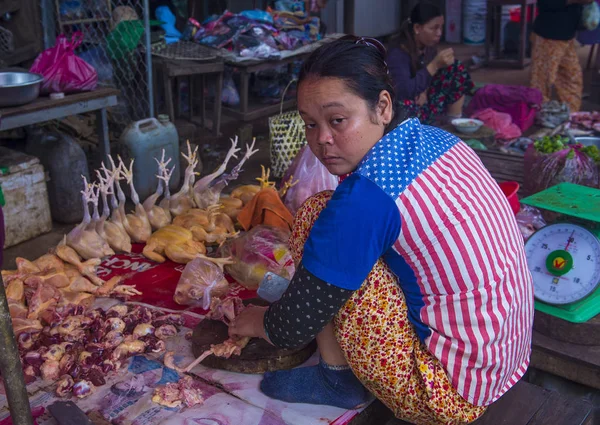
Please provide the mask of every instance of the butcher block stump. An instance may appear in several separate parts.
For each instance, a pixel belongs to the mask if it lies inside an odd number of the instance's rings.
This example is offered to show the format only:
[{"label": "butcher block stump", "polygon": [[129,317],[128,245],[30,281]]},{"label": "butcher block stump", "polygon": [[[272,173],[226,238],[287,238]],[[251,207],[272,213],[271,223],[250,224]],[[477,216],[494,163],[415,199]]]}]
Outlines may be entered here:
[{"label": "butcher block stump", "polygon": [[[201,364],[208,367],[242,373],[260,373],[284,369],[289,369],[300,365],[310,358],[316,349],[316,342],[312,341],[309,345],[298,349],[280,349],[259,338],[253,338],[243,350],[240,356],[233,356],[228,359],[212,355],[203,360]],[[228,327],[223,322],[205,319],[194,329],[192,337],[192,350],[195,358],[211,348],[211,345],[221,343],[228,339]]]}]

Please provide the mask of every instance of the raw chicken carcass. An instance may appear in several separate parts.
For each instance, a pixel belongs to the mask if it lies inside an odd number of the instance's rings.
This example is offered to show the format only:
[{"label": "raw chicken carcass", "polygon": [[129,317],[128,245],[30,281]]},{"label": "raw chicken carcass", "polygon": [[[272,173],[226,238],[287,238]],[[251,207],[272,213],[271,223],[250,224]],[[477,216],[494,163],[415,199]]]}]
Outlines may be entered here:
[{"label": "raw chicken carcass", "polygon": [[[152,233],[152,228],[147,215],[146,211],[140,202],[139,197],[135,189],[133,181],[133,167],[134,159],[131,160],[129,170],[124,164],[120,157],[118,161],[120,161],[118,170],[121,177],[125,178],[130,187],[131,193],[131,198],[135,205],[135,214],[128,214],[124,216],[123,223],[125,229],[130,236],[133,242],[143,243],[146,242]],[[124,195],[120,187],[120,184],[116,181],[119,199],[123,198],[122,203],[124,203]]]},{"label": "raw chicken carcass", "polygon": [[179,192],[171,196],[169,203],[170,212],[174,217],[182,214],[194,207],[194,204],[192,191],[194,184],[196,174],[195,169],[199,162],[198,157],[198,146],[192,151],[189,141],[187,142],[188,154],[186,155],[182,153],[182,155],[188,163],[185,172],[183,184]]},{"label": "raw chicken carcass", "polygon": [[152,234],[143,250],[143,255],[152,260],[161,263],[166,260],[165,256],[176,263],[186,264],[197,256],[197,254],[202,254],[206,253],[206,249],[203,243],[195,241],[193,238],[192,232],[182,227],[174,225],[167,225]]},{"label": "raw chicken carcass", "polygon": [[228,196],[225,197],[221,197],[219,201],[223,208],[223,213],[229,216],[233,222],[234,221],[237,220],[237,217],[244,205],[243,201],[241,199]]},{"label": "raw chicken carcass", "polygon": [[[225,158],[221,165],[212,173],[200,179],[193,185],[192,192],[192,196],[194,197],[194,201],[198,200],[201,204],[205,204],[200,198],[202,194],[209,188],[215,179],[224,173],[231,158],[237,158],[236,154],[242,149],[237,148],[238,138],[236,135],[235,139],[231,139],[232,146],[227,153]],[[250,152],[252,148],[248,148],[247,154],[251,155],[256,152]],[[244,158],[241,163],[245,162]]]},{"label": "raw chicken carcass", "polygon": [[82,192],[82,198],[84,206],[84,217],[82,222],[78,225],[67,235],[66,240],[67,245],[73,248],[80,256],[86,260],[93,259],[102,258],[109,255],[114,255],[114,251],[110,247],[106,241],[98,234],[95,228],[90,228],[91,220],[88,205],[93,194],[93,186],[88,184],[86,178],[83,177],[85,188]]},{"label": "raw chicken carcass", "polygon": [[[114,251],[131,253],[131,238],[123,226],[110,220],[110,208],[108,202],[108,195],[114,195],[114,181],[115,177],[113,173],[106,169],[105,165],[102,162],[102,168],[104,176],[97,169],[98,184],[99,190],[102,197],[103,205],[103,210],[102,215],[96,221],[96,230],[109,244]],[[97,216],[97,209],[93,213]]]},{"label": "raw chicken carcass", "polygon": [[168,207],[168,202],[163,204],[156,205],[157,200],[165,193],[165,199],[170,199],[169,188],[169,182],[175,167],[174,167],[169,171],[167,167],[171,160],[171,157],[165,162],[165,151],[163,148],[161,161],[155,158],[158,165],[157,186],[156,192],[144,201],[143,206],[146,211],[153,230],[157,230],[171,223],[172,219],[170,211]]},{"label": "raw chicken carcass", "polygon": [[[254,148],[255,140],[254,138],[251,146],[246,145],[246,152],[238,164],[227,174],[222,174],[227,164],[229,158],[227,157],[221,167],[214,173],[198,181],[194,187],[194,199],[195,203],[198,208],[206,208],[210,206],[218,204],[222,190],[232,181],[238,178],[242,167],[247,160],[259,150]],[[220,171],[222,176],[214,175]],[[234,143],[237,144],[237,136]]]},{"label": "raw chicken carcass", "polygon": [[218,205],[214,205],[204,209],[192,209],[182,215],[175,218],[173,224],[183,227],[191,231],[195,240],[205,243],[217,243],[222,244],[226,239],[237,236],[233,222],[229,216],[219,211],[222,208]]},{"label": "raw chicken carcass", "polygon": [[[98,258],[93,258],[81,263],[81,259],[74,249],[67,245],[67,238],[66,235],[55,249],[55,254],[66,263],[76,267],[80,274],[90,279],[95,285],[103,285],[103,280],[97,277],[95,269],[102,261]],[[65,267],[65,273],[69,275],[69,270]]]},{"label": "raw chicken carcass", "polygon": [[223,272],[223,265],[230,264],[234,262],[229,258],[210,258],[203,255],[199,255],[187,264],[182,274],[175,291],[174,297],[174,301],[182,305],[194,305],[202,302],[202,308],[207,309],[210,307],[212,299],[224,296],[228,292],[229,286]]}]

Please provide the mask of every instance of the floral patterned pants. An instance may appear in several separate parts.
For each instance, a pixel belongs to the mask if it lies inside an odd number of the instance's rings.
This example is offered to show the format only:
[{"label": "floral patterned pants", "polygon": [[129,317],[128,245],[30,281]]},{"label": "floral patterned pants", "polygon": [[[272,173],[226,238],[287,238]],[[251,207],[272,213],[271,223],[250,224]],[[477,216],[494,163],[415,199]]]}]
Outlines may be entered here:
[{"label": "floral patterned pants", "polygon": [[435,74],[427,91],[427,102],[421,106],[417,105],[414,100],[404,100],[403,105],[408,118],[417,117],[423,124],[433,124],[436,117],[446,113],[448,106],[456,102],[465,95],[473,94],[474,85],[469,74],[464,65],[460,61],[456,60],[452,65],[440,70]]},{"label": "floral patterned pants", "polygon": [[[474,406],[461,397],[452,386],[443,367],[418,338],[408,318],[406,301],[395,276],[383,261],[379,260],[360,289],[355,292],[334,319],[336,337],[352,370],[367,389],[393,411],[397,417],[419,425],[464,424],[474,421],[484,413],[485,407]],[[304,244],[317,217],[333,193],[327,190],[309,198],[297,212],[290,242],[293,257],[297,264],[301,260]]]},{"label": "floral patterned pants", "polygon": [[533,46],[532,55],[531,86],[540,90],[546,103],[552,96],[552,88],[554,87],[560,101],[568,104],[572,113],[580,110],[582,100],[583,82],[582,70],[577,53],[576,40],[572,39],[567,41],[546,39],[535,34],[531,34]]}]

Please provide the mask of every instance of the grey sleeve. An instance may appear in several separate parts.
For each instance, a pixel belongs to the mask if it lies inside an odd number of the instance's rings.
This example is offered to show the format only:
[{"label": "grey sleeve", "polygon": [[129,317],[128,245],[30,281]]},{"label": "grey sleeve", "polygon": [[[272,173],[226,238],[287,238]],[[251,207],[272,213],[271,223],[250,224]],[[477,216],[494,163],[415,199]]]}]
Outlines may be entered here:
[{"label": "grey sleeve", "polygon": [[265,313],[264,325],[265,331],[272,343],[281,348],[295,348],[308,344],[333,318],[350,297],[354,291],[343,289],[328,283],[316,277],[306,270],[304,266],[300,263],[288,288],[281,299],[271,305]]}]

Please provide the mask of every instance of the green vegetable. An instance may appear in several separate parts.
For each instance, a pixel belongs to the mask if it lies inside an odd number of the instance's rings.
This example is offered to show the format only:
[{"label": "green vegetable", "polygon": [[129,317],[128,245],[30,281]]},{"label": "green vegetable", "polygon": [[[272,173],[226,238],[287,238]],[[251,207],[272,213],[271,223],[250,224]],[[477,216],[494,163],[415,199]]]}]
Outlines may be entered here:
[{"label": "green vegetable", "polygon": [[569,143],[569,138],[558,135],[552,136],[553,137],[546,136],[534,142],[534,147],[538,152],[548,154],[554,153],[562,150],[568,147]]},{"label": "green vegetable", "polygon": [[589,146],[585,146],[580,150],[583,152],[588,155],[591,159],[600,164],[600,149],[595,145],[591,145]]}]

